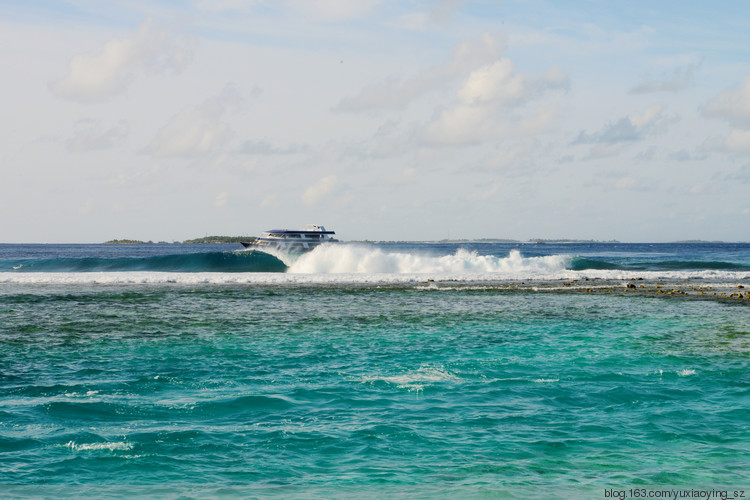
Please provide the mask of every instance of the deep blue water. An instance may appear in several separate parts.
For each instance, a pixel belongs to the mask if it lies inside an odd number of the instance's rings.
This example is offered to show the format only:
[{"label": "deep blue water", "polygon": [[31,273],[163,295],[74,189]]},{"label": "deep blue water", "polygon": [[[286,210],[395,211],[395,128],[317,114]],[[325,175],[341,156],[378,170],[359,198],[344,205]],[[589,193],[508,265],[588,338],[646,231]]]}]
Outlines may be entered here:
[{"label": "deep blue water", "polygon": [[[622,293],[616,273],[649,271],[673,277],[674,282],[729,287],[750,286],[750,244],[652,245],[618,244],[515,245],[511,244],[382,244],[334,254],[339,261],[359,257],[346,274],[294,274],[297,263],[266,255],[262,269],[251,269],[252,256],[232,246],[152,245],[0,245],[0,335],[0,497],[309,498],[605,498],[606,488],[741,489],[750,497],[750,301],[741,298],[708,300]],[[604,276],[602,294],[560,290],[556,275]],[[395,262],[419,276],[419,265],[460,276],[449,281],[402,280],[397,273],[376,271]],[[541,286],[520,286],[527,271],[541,280]],[[327,262],[322,256],[303,269],[319,268]],[[357,282],[355,268],[371,277]],[[154,282],[128,281],[135,274]],[[32,273],[12,270],[21,263]]]}]

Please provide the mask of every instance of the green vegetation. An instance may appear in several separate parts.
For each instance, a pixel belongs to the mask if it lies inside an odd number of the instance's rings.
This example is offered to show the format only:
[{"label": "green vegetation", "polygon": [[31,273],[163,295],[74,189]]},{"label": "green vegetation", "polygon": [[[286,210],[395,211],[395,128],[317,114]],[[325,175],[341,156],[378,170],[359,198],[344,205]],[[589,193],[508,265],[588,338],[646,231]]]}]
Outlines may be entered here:
[{"label": "green vegetation", "polygon": [[539,238],[529,240],[529,242],[540,243],[551,243],[553,244],[562,243],[621,243],[617,240],[607,240],[579,239],[549,239]]},{"label": "green vegetation", "polygon": [[[249,236],[206,236],[201,238],[191,239],[180,242],[174,242],[172,243],[195,244],[215,244],[238,243],[242,241],[249,242],[255,240],[255,237]],[[146,241],[131,239],[111,239],[113,240],[106,241],[105,244],[153,244],[153,241]],[[170,242],[160,241],[159,243],[165,244]]]},{"label": "green vegetation", "polygon": [[238,243],[241,241],[250,242],[248,241],[253,241],[256,237],[246,236],[206,236],[201,238],[186,240],[181,243],[188,244],[198,244],[202,243],[211,244],[234,243]]}]

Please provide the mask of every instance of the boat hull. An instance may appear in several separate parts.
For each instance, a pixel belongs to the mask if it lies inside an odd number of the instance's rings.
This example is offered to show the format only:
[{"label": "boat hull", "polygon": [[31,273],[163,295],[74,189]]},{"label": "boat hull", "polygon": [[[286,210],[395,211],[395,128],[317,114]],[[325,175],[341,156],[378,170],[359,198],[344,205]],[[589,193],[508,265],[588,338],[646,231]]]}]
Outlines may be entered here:
[{"label": "boat hull", "polygon": [[303,253],[308,252],[321,245],[327,243],[334,243],[339,241],[332,237],[336,232],[327,230],[323,226],[310,224],[303,230],[274,229],[264,232],[262,235],[251,242],[240,241],[240,243],[246,248],[263,251],[264,250],[280,251],[286,253]]},{"label": "boat hull", "polygon": [[239,242],[246,248],[260,251],[269,250],[279,251],[287,253],[305,253],[311,251],[321,245],[326,244],[334,244],[339,242],[335,239],[327,239],[323,241],[295,241],[279,240],[281,241],[268,240],[259,238],[258,240],[251,242]]}]

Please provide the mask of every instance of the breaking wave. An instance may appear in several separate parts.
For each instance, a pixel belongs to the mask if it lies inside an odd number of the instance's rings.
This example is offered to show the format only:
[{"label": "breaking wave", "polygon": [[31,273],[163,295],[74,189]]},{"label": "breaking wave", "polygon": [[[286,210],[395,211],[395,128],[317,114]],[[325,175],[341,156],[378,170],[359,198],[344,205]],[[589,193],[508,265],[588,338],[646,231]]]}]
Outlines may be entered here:
[{"label": "breaking wave", "polygon": [[252,250],[156,255],[141,257],[49,257],[33,259],[0,259],[0,283],[32,283],[155,284],[159,283],[210,284],[373,283],[423,283],[427,281],[465,281],[469,282],[598,279],[618,280],[639,278],[646,279],[701,279],[719,282],[750,279],[745,263],[704,263],[683,261],[679,264],[664,258],[647,263],[597,257],[585,257],[562,253],[526,256],[516,249],[506,249],[493,253],[454,247],[449,254],[442,248],[399,248],[370,244],[344,243],[332,245],[321,245],[309,253],[298,255]]},{"label": "breaking wave", "polygon": [[291,255],[276,251],[238,251],[163,255],[143,257],[105,258],[96,257],[27,259],[8,260],[0,262],[0,272],[26,273],[31,272],[43,273],[128,272],[139,271],[191,273],[202,272],[240,273],[253,272],[281,272],[311,274],[350,273],[519,273],[544,273],[565,269],[571,259],[568,255],[556,255],[537,257],[523,257],[519,251],[513,250],[507,256],[481,255],[475,251],[459,249],[454,254],[442,255],[425,252],[411,252],[388,251],[371,245],[342,244],[338,245],[323,245],[306,254]]},{"label": "breaking wave", "polygon": [[523,257],[518,250],[512,250],[506,258],[490,255],[481,255],[474,251],[459,249],[452,255],[440,255],[385,251],[379,248],[363,245],[331,245],[322,246],[307,254],[302,255],[290,265],[288,272],[324,274],[333,273],[392,273],[396,274],[415,273],[461,274],[472,273],[521,273],[534,274],[547,273],[564,270],[571,260],[571,256],[555,255],[536,257]]}]

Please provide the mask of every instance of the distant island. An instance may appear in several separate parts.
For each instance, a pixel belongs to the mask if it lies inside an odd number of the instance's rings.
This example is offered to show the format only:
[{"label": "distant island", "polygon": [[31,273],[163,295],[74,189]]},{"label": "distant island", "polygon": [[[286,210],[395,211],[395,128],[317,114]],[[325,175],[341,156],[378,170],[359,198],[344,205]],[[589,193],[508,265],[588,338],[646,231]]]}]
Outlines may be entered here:
[{"label": "distant island", "polygon": [[571,244],[594,243],[605,243],[612,244],[621,242],[617,240],[609,240],[605,241],[599,240],[556,239],[538,239],[522,240],[512,239],[490,238],[473,238],[469,239],[453,239],[431,240],[384,240],[380,241],[368,240],[351,241],[351,242],[372,243],[448,243],[453,244],[476,243],[489,243],[512,244]]},{"label": "distant island", "polygon": [[[146,242],[141,240],[125,239],[115,239],[107,241],[106,240],[105,244],[141,244],[148,243]],[[149,243],[153,243],[154,242],[147,242]]]},{"label": "distant island", "polygon": [[212,244],[235,243],[239,243],[243,241],[247,242],[255,240],[255,237],[247,236],[205,236],[205,237],[193,239],[185,240],[181,243],[188,244]]},{"label": "distant island", "polygon": [[[207,236],[199,238],[186,240],[180,242],[174,242],[172,243],[193,244],[216,244],[239,243],[242,241],[246,241],[246,242],[255,240],[255,237],[247,236]],[[108,244],[153,244],[153,241],[146,241],[130,239],[112,239],[103,243]],[[158,243],[167,243],[169,242],[161,241]]]}]

